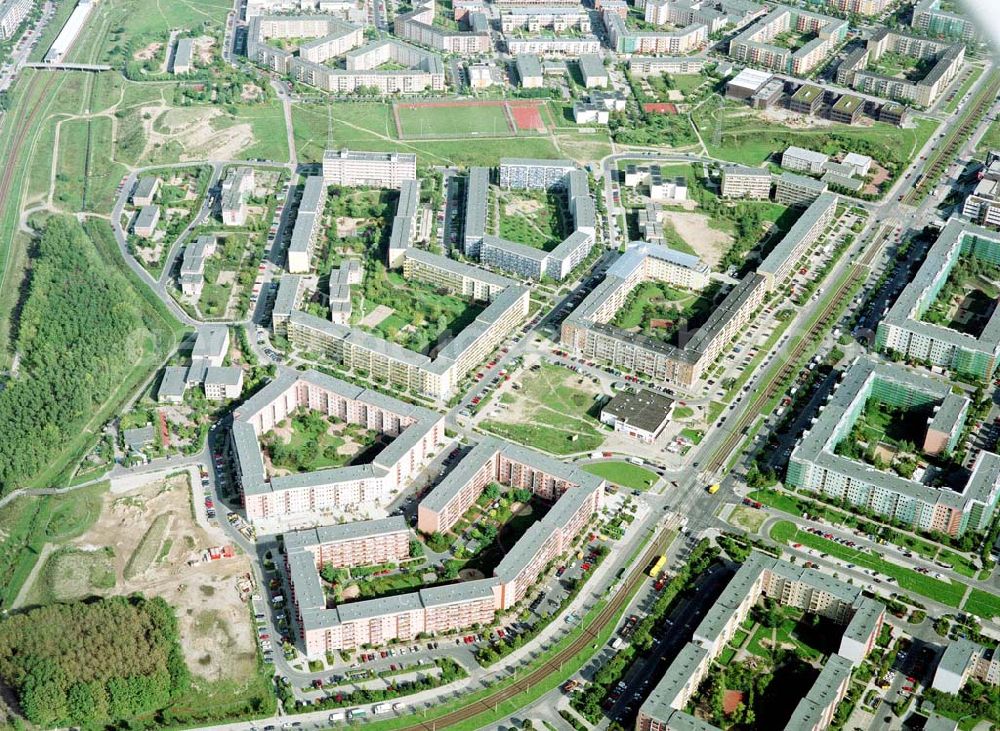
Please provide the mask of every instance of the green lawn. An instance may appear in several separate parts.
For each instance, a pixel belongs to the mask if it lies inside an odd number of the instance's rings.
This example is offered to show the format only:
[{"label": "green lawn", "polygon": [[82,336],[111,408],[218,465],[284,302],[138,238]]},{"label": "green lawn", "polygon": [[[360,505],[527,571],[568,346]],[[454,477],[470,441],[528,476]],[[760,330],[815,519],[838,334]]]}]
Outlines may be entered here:
[{"label": "green lawn", "polygon": [[991,620],[1000,615],[1000,598],[992,593],[973,588],[963,608],[968,612],[989,620]]},{"label": "green lawn", "polygon": [[564,240],[567,227],[563,203],[559,194],[533,191],[505,191],[500,194],[500,216],[499,235],[506,239],[545,251],[551,251]]},{"label": "green lawn", "polygon": [[645,490],[654,485],[659,478],[657,474],[643,467],[626,462],[609,461],[587,464],[582,466],[583,470],[599,476],[613,483],[630,489]]},{"label": "green lawn", "polygon": [[795,525],[787,521],[780,521],[771,528],[770,537],[781,544],[799,543],[804,546],[818,550],[865,568],[873,569],[882,574],[895,578],[900,588],[957,608],[961,601],[967,586],[960,582],[945,582],[897,565],[872,554],[847,547],[813,534],[798,530]]},{"label": "green lawn", "polygon": [[992,122],[988,128],[976,149],[977,154],[982,155],[993,149],[1000,149],[1000,119]]},{"label": "green lawn", "polygon": [[0,608],[9,609],[35,564],[45,543],[62,543],[83,534],[95,521],[100,513],[104,494],[109,486],[106,482],[56,496],[21,496],[0,510]]},{"label": "green lawn", "polygon": [[597,402],[595,398],[596,388],[592,391],[586,390],[571,382],[584,380],[565,367],[544,363],[539,371],[527,374],[521,381],[522,390],[510,393],[515,402],[503,407],[518,415],[505,421],[487,420],[479,425],[484,429],[516,442],[555,454],[562,455],[596,450],[605,439],[604,430],[594,413]]},{"label": "green lawn", "polygon": [[437,107],[412,105],[404,102],[395,104],[395,112],[398,117],[403,138],[453,137],[458,136],[508,136],[514,134],[508,123],[503,107],[499,105],[465,106],[447,106]]}]

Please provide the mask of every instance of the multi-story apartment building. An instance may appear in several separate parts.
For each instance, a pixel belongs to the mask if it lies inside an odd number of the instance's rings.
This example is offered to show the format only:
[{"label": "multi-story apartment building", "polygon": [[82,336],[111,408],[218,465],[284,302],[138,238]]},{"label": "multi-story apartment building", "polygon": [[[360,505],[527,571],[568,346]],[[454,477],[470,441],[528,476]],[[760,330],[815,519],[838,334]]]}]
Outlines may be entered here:
[{"label": "multi-story apartment building", "polygon": [[[645,259],[651,257],[665,259],[677,267],[697,270],[703,266],[699,260],[656,246],[635,246],[610,267],[604,279],[562,323],[561,344],[587,358],[607,362],[620,369],[642,373],[656,380],[670,382],[689,389],[700,379],[702,373],[744,327],[763,302],[766,295],[784,280],[805,249],[822,234],[836,210],[836,196],[825,196],[813,204],[753,273],[744,278],[714,309],[702,326],[675,344],[622,330],[609,324],[631,291],[645,279],[657,278],[657,272],[647,270]],[[672,267],[661,271],[672,275],[680,269]]]},{"label": "multi-story apartment building", "polygon": [[194,299],[199,299],[203,290],[206,259],[216,251],[216,239],[214,235],[204,235],[198,237],[195,241],[186,245],[183,253],[178,280],[183,294]]},{"label": "multi-story apartment building", "polygon": [[[779,5],[763,18],[732,39],[729,45],[729,56],[738,61],[763,67],[778,72],[804,76],[824,62],[846,38],[849,25],[847,21],[806,11],[798,8]],[[789,31],[812,34],[813,38],[797,49],[786,48],[772,43],[775,38]]]},{"label": "multi-story apartment building", "polygon": [[545,517],[533,525],[509,550],[490,578],[443,586],[428,587],[412,593],[328,607],[317,574],[324,565],[351,566],[396,561],[409,555],[409,534],[402,518],[347,524],[286,535],[286,563],[292,586],[292,600],[301,640],[309,657],[341,649],[352,649],[364,644],[381,644],[393,640],[412,640],[419,634],[445,632],[493,622],[496,612],[516,606],[552,560],[568,551],[572,543],[603,504],[604,480],[524,447],[489,438],[473,448],[420,505],[419,529],[426,532],[444,531],[452,509],[478,497],[490,482],[529,490],[554,504]]},{"label": "multi-story apartment building", "polygon": [[988,649],[966,638],[959,638],[948,643],[936,669],[931,685],[933,689],[957,695],[971,678],[983,683],[993,685],[1000,685],[1000,654],[994,649]]},{"label": "multi-story apartment building", "polygon": [[961,488],[925,484],[920,474],[908,479],[894,472],[876,469],[867,464],[836,452],[839,443],[850,437],[851,429],[868,402],[872,400],[897,408],[922,408],[934,411],[924,435],[915,434],[914,438],[926,453],[941,454],[953,450],[961,433],[967,407],[965,397],[952,397],[949,384],[899,366],[863,358],[852,366],[816,421],[801,437],[791,454],[786,483],[800,488],[818,491],[831,498],[846,501],[888,519],[911,526],[915,529],[959,536],[969,530],[978,531],[991,524],[1000,492],[1000,456],[983,451],[975,460],[966,484]]},{"label": "multi-story apartment building", "polygon": [[221,192],[221,209],[223,224],[231,226],[245,226],[247,213],[247,202],[254,188],[255,182],[255,175],[252,167],[238,167],[229,170],[222,183]]},{"label": "multi-story apartment building", "polygon": [[644,56],[634,56],[629,59],[629,71],[636,76],[643,76],[667,74],[686,75],[699,74],[707,62],[707,58],[682,56],[666,57]]},{"label": "multi-story apartment building", "polygon": [[33,6],[33,0],[4,0],[0,6],[0,40],[8,40],[12,39],[22,23],[29,14]]},{"label": "multi-story apartment building", "polygon": [[527,37],[507,36],[504,42],[509,54],[515,56],[523,54],[529,54],[545,56],[568,56],[575,57],[585,54],[595,54],[600,52],[601,44],[599,39],[593,34],[587,34],[579,37],[567,36],[553,35],[539,35]]},{"label": "multi-story apartment building", "polygon": [[721,172],[721,195],[725,198],[742,198],[756,200],[767,200],[770,196],[772,183],[770,171],[765,168],[756,168],[737,165],[724,165]]},{"label": "multi-story apartment building", "polygon": [[1000,309],[991,315],[978,336],[925,321],[924,315],[934,302],[960,258],[969,257],[981,259],[992,264],[1000,264],[1000,233],[952,217],[928,252],[916,274],[878,325],[876,343],[880,350],[897,352],[907,358],[987,381],[993,377],[1000,354]]},{"label": "multi-story apartment building", "polygon": [[893,2],[893,0],[824,0],[826,7],[844,13],[850,13],[868,16],[879,15],[886,11]]},{"label": "multi-story apartment building", "polygon": [[[288,371],[281,374],[235,410],[228,451],[249,521],[270,523],[293,517],[335,512],[351,514],[384,506],[425,463],[445,441],[443,417],[428,409],[410,405],[374,391],[363,389],[315,371],[300,372]],[[367,464],[282,476],[267,475],[258,438],[298,409],[309,409],[378,431],[393,440]]]},{"label": "multi-story apartment building", "polygon": [[923,33],[936,37],[943,37],[957,39],[969,42],[978,40],[980,35],[973,19],[953,12],[942,10],[942,0],[917,0],[914,6],[911,18],[911,27]]},{"label": "multi-story apartment building", "polygon": [[488,177],[483,168],[471,169],[466,198],[465,255],[478,257],[482,263],[527,279],[539,280],[545,277],[561,281],[586,258],[595,243],[596,211],[586,172],[575,168],[569,161],[516,160],[506,158],[501,160],[499,179],[501,186],[516,189],[544,188],[557,191],[564,191],[574,229],[563,241],[549,252],[491,235],[484,235],[488,194]]},{"label": "multi-story apartment building", "polygon": [[352,310],[351,286],[359,284],[363,281],[363,272],[360,262],[355,259],[343,260],[340,266],[330,271],[329,278],[329,301],[331,322],[343,325],[349,324]]},{"label": "multi-story apartment building", "polygon": [[601,14],[607,29],[610,46],[619,54],[649,54],[678,55],[690,53],[704,47],[710,34],[708,26],[702,23],[694,23],[674,31],[646,31],[632,30],[627,27],[625,19],[612,9],[607,9]]},{"label": "multi-story apartment building", "polygon": [[[767,9],[761,4],[739,0],[645,0],[644,16],[645,22],[657,25],[668,24],[677,27],[684,27],[696,24],[704,24],[710,34],[732,27],[740,27],[765,14]],[[636,5],[641,8],[641,2]]]},{"label": "multi-story apartment building", "polygon": [[576,169],[576,164],[570,160],[553,160],[510,158],[501,158],[499,166],[499,183],[502,188],[515,189],[548,189],[565,185],[565,180],[569,173]]},{"label": "multi-story apartment building", "polygon": [[760,599],[765,597],[786,605],[827,617],[838,623],[847,625],[838,653],[831,655],[810,690],[799,702],[785,727],[786,731],[820,731],[830,725],[836,706],[846,694],[853,668],[861,664],[873,646],[884,622],[885,608],[880,602],[863,596],[860,589],[811,569],[805,569],[754,551],[743,564],[695,630],[691,641],[684,646],[639,709],[635,731],[719,731],[716,727],[687,713],[685,708],[707,674],[711,665]]},{"label": "multi-story apartment building", "polygon": [[[837,68],[837,81],[859,91],[880,96],[888,99],[907,102],[923,107],[930,107],[938,100],[961,70],[965,56],[965,47],[960,43],[947,42],[903,34],[889,29],[880,29],[868,40],[866,48],[855,51]],[[869,69],[870,64],[874,64],[888,52],[924,61],[935,61],[923,78],[913,79],[885,75]]]},{"label": "multi-story apartment building", "polygon": [[397,268],[402,266],[404,256],[418,236],[419,225],[418,218],[419,212],[420,180],[405,180],[401,183],[396,212],[392,224],[388,247],[387,264],[389,268]]},{"label": "multi-story apartment building", "polygon": [[241,395],[243,383],[243,369],[237,366],[221,366],[219,367],[208,367],[205,372],[205,376],[203,384],[204,392],[207,399],[218,401],[237,398]]},{"label": "multi-story apartment building", "polygon": [[160,188],[161,182],[159,176],[147,176],[139,177],[131,195],[131,202],[135,207],[151,205],[155,202],[155,197]]},{"label": "multi-story apartment building", "polygon": [[411,11],[398,14],[394,20],[394,29],[395,35],[421,45],[437,49],[445,52],[465,55],[485,53],[491,50],[491,41],[489,32],[485,30],[472,32],[452,30],[433,24],[436,8],[434,0],[418,0]]},{"label": "multi-story apartment building", "polygon": [[972,193],[968,195],[963,205],[962,214],[974,222],[983,226],[1000,227],[1000,154],[992,150],[987,156],[986,166],[982,176]]},{"label": "multi-story apartment building", "polygon": [[503,290],[516,285],[513,280],[456,260],[433,254],[421,249],[412,249],[407,251],[402,265],[405,278],[426,282],[459,295],[479,300],[489,301],[501,294]]},{"label": "multi-story apartment building", "polygon": [[795,172],[803,172],[816,175],[823,173],[826,164],[829,160],[829,156],[825,154],[795,146],[789,146],[782,155],[781,166]]},{"label": "multi-story apartment building", "polygon": [[774,200],[778,203],[791,206],[808,206],[821,196],[827,192],[828,188],[827,182],[806,176],[785,172],[776,178]]},{"label": "multi-story apartment building", "polygon": [[308,273],[312,266],[312,259],[317,241],[322,231],[322,221],[326,198],[327,187],[322,176],[314,175],[306,177],[293,228],[287,254],[288,271],[293,274],[301,274]]},{"label": "multi-story apartment building", "polygon": [[540,88],[544,86],[544,76],[542,66],[537,56],[525,53],[517,56],[515,60],[515,64],[519,81],[523,88]]},{"label": "multi-story apartment building", "polygon": [[500,11],[501,30],[505,33],[511,33],[515,31],[526,31],[530,33],[536,33],[542,30],[551,30],[555,32],[574,30],[585,33],[591,33],[591,24],[589,15],[582,7],[558,6],[546,7],[530,6],[505,8]]},{"label": "multi-story apartment building", "polygon": [[272,307],[272,330],[276,336],[287,339],[288,335],[288,322],[292,313],[300,307],[304,293],[303,276],[286,274],[280,278]]},{"label": "multi-story apartment building", "polygon": [[325,151],[323,159],[323,178],[326,184],[353,187],[399,188],[404,180],[416,180],[416,154],[392,152],[387,153],[350,151],[346,149]]}]

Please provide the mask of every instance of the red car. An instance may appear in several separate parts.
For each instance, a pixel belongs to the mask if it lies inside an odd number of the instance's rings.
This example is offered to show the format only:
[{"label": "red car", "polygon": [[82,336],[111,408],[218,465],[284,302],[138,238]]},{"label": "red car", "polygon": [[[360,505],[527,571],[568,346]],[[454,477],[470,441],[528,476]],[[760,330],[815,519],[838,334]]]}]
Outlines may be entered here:
[{"label": "red car", "polygon": [[582,571],[587,571],[591,568],[591,564],[586,562],[584,563],[583,563],[581,567]]}]

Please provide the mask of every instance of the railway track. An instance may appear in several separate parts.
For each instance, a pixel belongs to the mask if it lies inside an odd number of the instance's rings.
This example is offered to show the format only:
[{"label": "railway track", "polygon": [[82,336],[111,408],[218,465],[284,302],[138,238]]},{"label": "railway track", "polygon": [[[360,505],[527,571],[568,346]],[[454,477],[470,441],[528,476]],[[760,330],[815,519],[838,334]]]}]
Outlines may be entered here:
[{"label": "railway track", "polygon": [[748,429],[763,411],[763,407],[782,390],[788,379],[800,369],[799,363],[809,347],[813,337],[827,328],[840,309],[843,298],[848,294],[860,278],[867,275],[867,271],[891,232],[891,228],[885,227],[877,237],[874,243],[851,269],[851,273],[828,299],[819,316],[810,328],[794,346],[788,358],[765,388],[756,390],[748,406],[730,427],[729,433],[703,468],[707,473],[716,473],[727,464],[732,454],[742,443],[745,436],[744,431]]},{"label": "railway track", "polygon": [[670,529],[663,528],[647,548],[641,560],[633,562],[631,571],[609,602],[600,612],[590,627],[586,628],[577,638],[542,665],[514,683],[445,715],[405,727],[405,731],[433,731],[466,721],[484,712],[495,712],[497,707],[562,670],[564,665],[589,646],[609,622],[615,621],[630,599],[634,589],[645,578],[645,569],[657,555],[666,551]]},{"label": "railway track", "polygon": [[1000,90],[1000,73],[992,72],[990,78],[975,98],[970,109],[965,113],[959,125],[949,132],[943,144],[935,149],[931,155],[920,178],[902,199],[902,203],[913,204],[919,202],[936,183],[950,163],[955,160],[960,148],[978,124],[988,107],[995,101]]}]

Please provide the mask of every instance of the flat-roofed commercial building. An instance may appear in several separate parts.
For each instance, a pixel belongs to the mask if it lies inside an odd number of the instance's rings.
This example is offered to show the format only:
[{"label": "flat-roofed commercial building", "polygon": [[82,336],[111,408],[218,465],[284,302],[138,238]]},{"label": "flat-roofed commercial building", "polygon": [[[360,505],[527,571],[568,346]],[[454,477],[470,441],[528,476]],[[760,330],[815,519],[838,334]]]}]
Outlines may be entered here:
[{"label": "flat-roofed commercial building", "polygon": [[600,56],[593,54],[584,54],[579,57],[578,62],[585,88],[606,87],[609,82],[608,72]]},{"label": "flat-roofed commercial building", "polygon": [[820,87],[810,84],[803,84],[790,96],[788,104],[789,110],[796,113],[808,115],[815,115],[822,106],[825,95],[824,91]]},{"label": "flat-roofed commercial building", "polygon": [[673,400],[667,396],[647,389],[640,389],[637,393],[623,392],[618,394],[602,407],[600,417],[601,422],[612,426],[615,431],[649,444],[659,437],[668,422],[673,406]]},{"label": "flat-roofed commercial building", "polygon": [[146,238],[152,238],[155,233],[160,219],[161,212],[159,205],[147,205],[140,208],[134,219],[133,227],[133,231],[135,235]]},{"label": "flat-roofed commercial building", "polygon": [[742,198],[756,200],[765,200],[770,197],[772,182],[771,172],[766,168],[755,168],[738,165],[724,165],[721,172],[721,195],[725,198]]},{"label": "flat-roofed commercial building", "polygon": [[412,153],[389,152],[389,153],[342,150],[326,150],[323,159],[323,178],[326,184],[353,187],[399,188],[404,180],[416,180],[416,155]]},{"label": "flat-roofed commercial building", "polygon": [[[907,478],[888,470],[879,470],[866,463],[837,452],[838,445],[850,436],[851,430],[868,402],[875,401],[894,408],[920,408],[930,413],[927,432],[913,436],[928,452],[940,454],[954,448],[961,434],[968,404],[951,398],[950,384],[897,365],[861,358],[849,369],[818,418],[803,434],[791,454],[786,482],[798,488],[820,492],[830,498],[858,506],[875,514],[922,531],[934,531],[958,537],[968,530],[978,531],[991,524],[1000,492],[1000,456],[983,451],[976,459],[965,485],[960,488],[925,484],[923,471]],[[944,431],[949,435],[943,439],[939,437]]]},{"label": "flat-roofed commercial building", "polygon": [[523,88],[541,88],[544,84],[544,77],[541,64],[537,56],[530,54],[521,54],[516,57],[515,62],[519,81]]},{"label": "flat-roofed commercial building", "polygon": [[853,95],[845,94],[840,97],[830,108],[829,116],[832,121],[852,125],[857,123],[860,119],[864,111],[865,103],[862,98]]},{"label": "flat-roofed commercial building", "polygon": [[995,310],[986,321],[978,336],[926,321],[923,316],[932,305],[961,258],[969,257],[1000,265],[1000,233],[954,217],[949,221],[928,253],[913,279],[904,289],[877,328],[876,346],[881,350],[898,353],[904,357],[986,381],[992,380],[1000,353],[1000,310]]},{"label": "flat-roofed commercial building", "polygon": [[987,156],[986,167],[981,178],[972,192],[967,197],[963,204],[962,215],[967,217],[974,222],[983,226],[1000,227],[1000,154],[991,151]]}]

